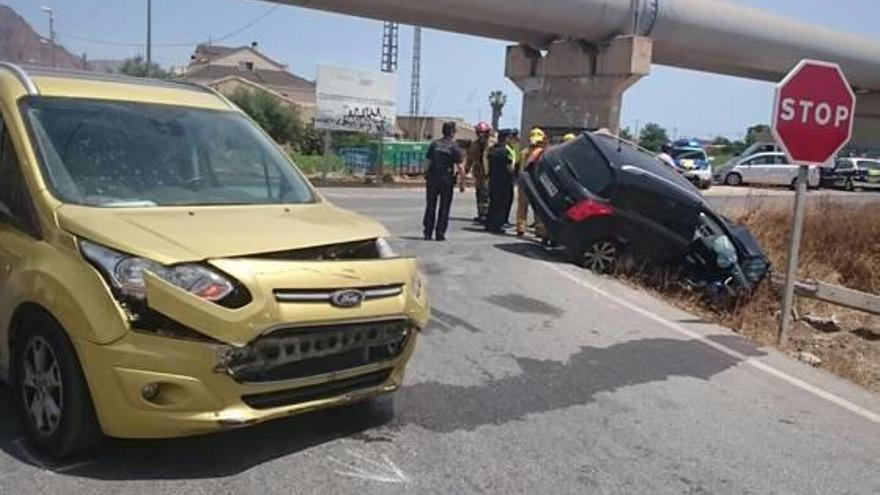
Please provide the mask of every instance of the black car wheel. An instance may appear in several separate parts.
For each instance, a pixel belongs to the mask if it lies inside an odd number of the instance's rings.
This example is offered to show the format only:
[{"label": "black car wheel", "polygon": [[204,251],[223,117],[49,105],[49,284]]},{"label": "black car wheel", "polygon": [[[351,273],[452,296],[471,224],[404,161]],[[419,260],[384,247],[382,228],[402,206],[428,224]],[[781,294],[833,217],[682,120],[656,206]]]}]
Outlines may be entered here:
[{"label": "black car wheel", "polygon": [[742,183],[742,178],[740,174],[736,173],[731,173],[726,176],[725,180],[725,184],[729,186],[740,186]]},{"label": "black car wheel", "polygon": [[17,400],[28,439],[49,457],[62,458],[86,450],[98,444],[102,437],[89,392],[74,349],[63,330],[54,319],[43,313],[32,313],[24,318],[17,328],[18,337],[14,353],[14,381]]},{"label": "black car wheel", "polygon": [[586,248],[581,255],[580,264],[585,268],[597,273],[609,273],[616,267],[619,259],[620,250],[618,245],[614,241],[608,240],[601,240],[595,242]]}]

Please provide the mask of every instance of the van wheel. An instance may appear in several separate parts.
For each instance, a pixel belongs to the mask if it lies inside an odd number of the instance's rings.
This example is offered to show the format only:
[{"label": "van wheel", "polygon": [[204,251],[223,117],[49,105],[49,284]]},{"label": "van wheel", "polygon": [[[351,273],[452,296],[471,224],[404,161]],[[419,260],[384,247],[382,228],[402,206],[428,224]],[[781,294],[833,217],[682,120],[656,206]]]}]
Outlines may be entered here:
[{"label": "van wheel", "polygon": [[33,313],[24,318],[17,330],[19,337],[14,350],[13,372],[16,398],[28,438],[41,452],[50,457],[61,459],[97,446],[103,438],[94,410],[90,395],[74,349],[65,333],[54,319],[43,313]]},{"label": "van wheel", "polygon": [[731,173],[726,176],[725,180],[725,184],[729,186],[738,186],[742,185],[742,178],[740,174],[736,173]]},{"label": "van wheel", "polygon": [[613,271],[617,264],[619,259],[620,251],[618,244],[610,240],[601,240],[595,242],[586,248],[581,255],[580,262],[581,266],[594,272],[604,274]]}]

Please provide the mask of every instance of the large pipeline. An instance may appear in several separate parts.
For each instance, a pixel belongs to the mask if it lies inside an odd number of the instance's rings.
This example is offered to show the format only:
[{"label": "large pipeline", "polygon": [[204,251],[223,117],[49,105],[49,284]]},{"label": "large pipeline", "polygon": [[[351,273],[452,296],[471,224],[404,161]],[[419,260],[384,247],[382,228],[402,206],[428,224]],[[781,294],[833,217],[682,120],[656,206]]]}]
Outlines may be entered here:
[{"label": "large pipeline", "polygon": [[269,0],[310,8],[404,23],[528,44],[540,49],[556,39],[575,39],[598,44],[616,35],[636,33],[654,39],[654,62],[658,64],[771,81],[779,81],[801,58],[813,58],[840,63],[854,87],[880,91],[880,41],[865,38],[796,21],[760,10],[715,0],[282,0]]}]

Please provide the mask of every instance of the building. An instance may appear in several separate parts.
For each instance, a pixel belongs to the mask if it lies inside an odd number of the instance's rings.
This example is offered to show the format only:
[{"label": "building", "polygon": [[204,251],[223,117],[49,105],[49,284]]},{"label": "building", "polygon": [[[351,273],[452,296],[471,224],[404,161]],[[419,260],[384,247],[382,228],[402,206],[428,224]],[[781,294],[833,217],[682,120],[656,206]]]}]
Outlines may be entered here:
[{"label": "building", "polygon": [[233,47],[205,44],[198,45],[182,75],[184,79],[210,86],[226,95],[231,95],[241,88],[268,93],[278,100],[281,104],[297,108],[303,122],[312,122],[315,116],[316,96],[316,86],[314,82],[296,75],[288,71],[286,66],[270,58],[258,50],[257,42],[247,46]]},{"label": "building", "polygon": [[415,117],[411,116],[397,116],[397,126],[401,134],[403,139],[418,141],[436,139],[442,137],[442,126],[444,122],[451,121],[455,122],[457,127],[457,133],[456,138],[462,140],[471,141],[476,139],[476,133],[472,124],[461,118],[452,117],[432,116]]}]

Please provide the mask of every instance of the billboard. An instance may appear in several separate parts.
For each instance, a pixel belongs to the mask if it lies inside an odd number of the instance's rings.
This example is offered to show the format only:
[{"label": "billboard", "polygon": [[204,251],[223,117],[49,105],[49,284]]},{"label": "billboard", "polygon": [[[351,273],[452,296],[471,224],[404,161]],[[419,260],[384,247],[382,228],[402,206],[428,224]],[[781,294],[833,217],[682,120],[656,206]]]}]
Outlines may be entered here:
[{"label": "billboard", "polygon": [[397,76],[393,74],[363,70],[324,66],[319,66],[317,80],[317,113],[315,121],[315,127],[322,130],[359,132],[377,135],[388,135],[394,132],[396,120]]}]

